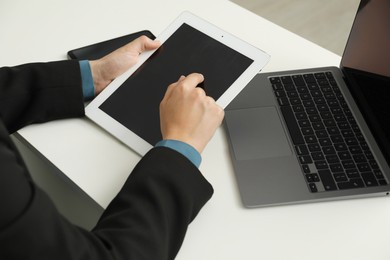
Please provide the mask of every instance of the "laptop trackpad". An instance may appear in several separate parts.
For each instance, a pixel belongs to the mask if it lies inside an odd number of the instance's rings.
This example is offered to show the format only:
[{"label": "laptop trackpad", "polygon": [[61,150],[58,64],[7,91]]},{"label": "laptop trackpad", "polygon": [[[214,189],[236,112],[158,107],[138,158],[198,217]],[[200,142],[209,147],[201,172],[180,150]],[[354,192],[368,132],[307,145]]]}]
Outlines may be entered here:
[{"label": "laptop trackpad", "polygon": [[225,118],[234,153],[237,160],[247,160],[263,158],[270,158],[275,157],[288,156],[292,154],[284,129],[281,123],[281,119],[275,107],[260,107],[256,108],[253,108],[225,111]]}]

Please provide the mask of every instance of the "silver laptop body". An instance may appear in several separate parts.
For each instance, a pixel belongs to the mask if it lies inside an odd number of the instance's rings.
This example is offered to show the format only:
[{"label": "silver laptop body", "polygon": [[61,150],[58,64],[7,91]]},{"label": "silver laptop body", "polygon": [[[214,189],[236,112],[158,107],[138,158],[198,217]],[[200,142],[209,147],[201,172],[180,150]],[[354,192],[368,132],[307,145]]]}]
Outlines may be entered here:
[{"label": "silver laptop body", "polygon": [[[389,160],[390,156],[390,124],[386,119],[386,111],[382,108],[388,99],[386,85],[390,90],[390,33],[388,29],[390,22],[390,4],[385,0],[361,1],[340,68],[331,67],[258,74],[226,109],[224,122],[231,150],[231,156],[243,204],[247,207],[257,207],[364,197],[388,195],[390,190],[389,182],[390,178]],[[370,31],[369,26],[374,26],[381,34],[369,41],[371,46],[362,51],[360,43],[366,36],[359,38],[355,34]],[[344,114],[331,114],[338,109],[332,108],[333,102],[322,98],[321,95],[334,95],[341,98],[337,103],[342,103]],[[284,82],[295,81],[296,77],[303,77],[308,91],[300,87],[291,91],[290,85],[286,91]],[[323,93],[309,87],[305,77],[312,74],[319,77],[318,81]],[[322,84],[321,75],[330,75],[334,78],[328,80],[331,84]],[[336,127],[341,127],[337,137],[328,136],[328,131],[334,132]],[[355,129],[347,131],[342,128],[349,123]],[[379,17],[383,17],[375,24],[366,22]],[[352,114],[353,118],[344,119],[345,113]],[[322,104],[331,106],[328,114]],[[295,115],[296,123],[291,122],[292,118],[285,115]],[[369,65],[363,63],[367,60],[367,54],[371,60]],[[360,62],[352,58],[361,55]],[[347,152],[352,152],[349,159],[345,156]],[[283,108],[285,102],[289,103],[289,108]],[[310,98],[320,103],[311,104]],[[324,129],[312,128],[325,125]],[[334,89],[336,82],[340,90]],[[313,113],[305,116],[303,112]],[[319,142],[326,144],[318,147]],[[375,117],[378,111],[380,117]]]}]

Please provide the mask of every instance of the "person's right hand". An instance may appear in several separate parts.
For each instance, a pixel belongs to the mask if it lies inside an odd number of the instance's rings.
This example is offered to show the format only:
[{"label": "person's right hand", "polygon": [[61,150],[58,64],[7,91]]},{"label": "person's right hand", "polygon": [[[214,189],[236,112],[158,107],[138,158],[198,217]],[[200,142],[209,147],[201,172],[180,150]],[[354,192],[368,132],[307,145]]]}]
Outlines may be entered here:
[{"label": "person's right hand", "polygon": [[202,88],[196,87],[199,83],[203,82],[204,78],[202,74],[193,73],[186,77],[181,76],[178,82],[171,84],[168,88],[160,105],[160,118],[162,135],[164,140],[176,140],[184,142],[192,146],[200,153],[202,152],[220,124],[221,124],[224,116],[224,110],[216,104],[215,100],[207,95]]}]

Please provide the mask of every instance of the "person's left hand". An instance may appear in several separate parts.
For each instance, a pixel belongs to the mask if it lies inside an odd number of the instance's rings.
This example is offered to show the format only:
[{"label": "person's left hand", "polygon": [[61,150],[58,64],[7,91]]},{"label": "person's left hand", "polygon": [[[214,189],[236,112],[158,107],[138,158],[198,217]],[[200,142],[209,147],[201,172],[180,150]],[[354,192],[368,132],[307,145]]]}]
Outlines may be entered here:
[{"label": "person's left hand", "polygon": [[90,61],[91,70],[95,88],[96,95],[100,93],[103,89],[117,77],[126,71],[132,66],[136,64],[139,56],[142,52],[152,50],[160,47],[161,43],[158,41],[154,41],[145,36],[141,36],[133,41],[107,55],[100,59],[96,60]]}]

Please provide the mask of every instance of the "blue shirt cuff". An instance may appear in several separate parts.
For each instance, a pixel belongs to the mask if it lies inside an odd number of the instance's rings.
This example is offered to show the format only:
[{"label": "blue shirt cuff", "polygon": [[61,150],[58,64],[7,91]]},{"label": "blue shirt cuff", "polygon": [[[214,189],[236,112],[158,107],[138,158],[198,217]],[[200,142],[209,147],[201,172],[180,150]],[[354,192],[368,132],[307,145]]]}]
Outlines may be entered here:
[{"label": "blue shirt cuff", "polygon": [[188,144],[180,141],[174,140],[161,140],[154,146],[157,147],[167,147],[176,151],[180,153],[190,160],[198,169],[201,163],[201,156],[200,154],[195,148]]},{"label": "blue shirt cuff", "polygon": [[83,92],[84,100],[89,100],[95,97],[95,91],[92,74],[90,65],[88,60],[81,60],[80,62],[79,60],[81,74],[82,84],[82,88]]}]

